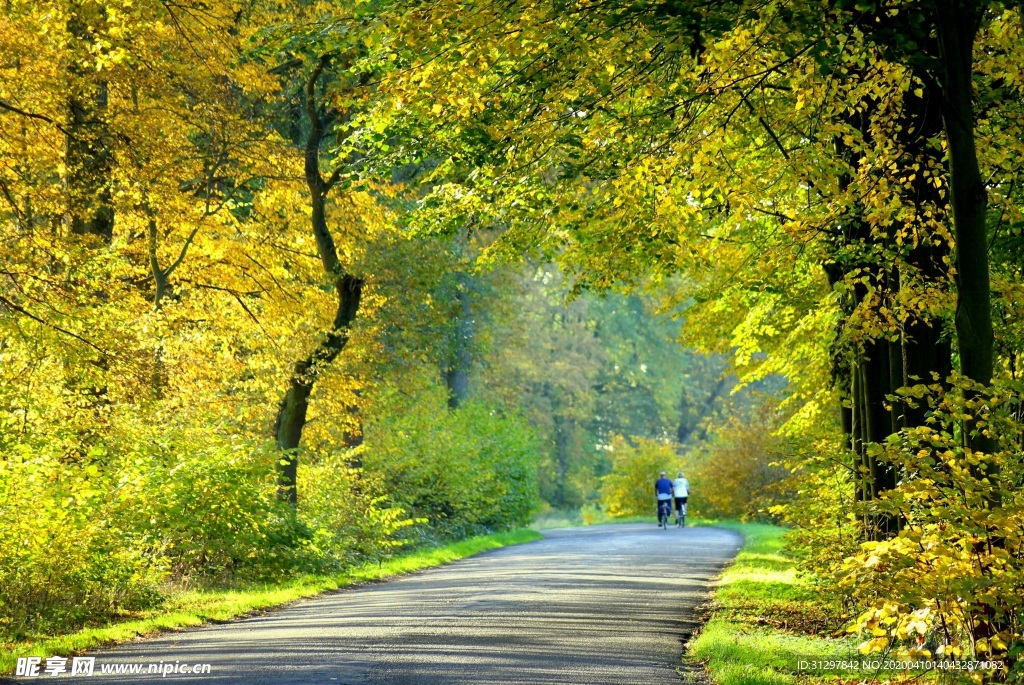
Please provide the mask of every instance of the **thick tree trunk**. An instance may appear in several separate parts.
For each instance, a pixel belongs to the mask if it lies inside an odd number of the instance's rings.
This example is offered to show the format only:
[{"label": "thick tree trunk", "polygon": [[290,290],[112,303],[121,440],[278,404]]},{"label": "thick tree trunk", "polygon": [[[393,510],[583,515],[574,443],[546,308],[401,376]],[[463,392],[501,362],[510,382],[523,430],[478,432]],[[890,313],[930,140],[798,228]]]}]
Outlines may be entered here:
[{"label": "thick tree trunk", "polygon": [[297,453],[306,419],[310,397],[315,380],[320,370],[334,360],[348,341],[348,327],[354,322],[360,302],[362,282],[347,275],[338,287],[338,305],[332,329],[323,342],[310,356],[294,365],[288,388],[280,404],[274,430],[276,445],[285,453],[281,461],[278,480],[280,497],[293,505],[297,503],[297,472],[298,460]]},{"label": "thick tree trunk", "polygon": [[310,195],[311,213],[311,227],[325,275],[332,280],[337,297],[337,306],[332,326],[323,341],[306,359],[296,362],[293,368],[288,387],[280,404],[274,427],[275,444],[284,452],[278,468],[278,493],[280,498],[294,506],[297,502],[297,481],[298,451],[307,414],[310,396],[316,379],[322,369],[337,357],[349,340],[349,328],[356,318],[362,293],[363,281],[347,273],[338,258],[337,249],[326,220],[326,197],[334,182],[335,175],[326,181],[320,171],[320,146],[327,132],[327,121],[318,106],[316,91],[318,82],[331,59],[325,56],[318,63],[305,85],[305,105],[311,128],[305,145],[304,166],[305,176]]},{"label": "thick tree trunk", "polygon": [[[952,350],[950,341],[944,333],[942,319],[926,314],[911,312],[903,327],[901,338],[902,345],[903,387],[937,383],[945,387],[952,372]],[[941,94],[927,74],[918,73],[924,89],[919,96],[911,88],[904,96],[905,123],[901,132],[906,167],[940,170],[944,153],[938,141],[943,131]],[[902,287],[920,287],[924,284],[946,285],[949,281],[949,245],[944,236],[937,236],[924,226],[912,239],[905,239],[903,243],[913,245],[906,257]],[[945,222],[947,218],[946,199],[930,178],[919,172],[914,177],[908,201],[915,203],[919,215],[931,215],[936,222]],[[924,403],[903,402],[904,426],[915,427],[924,425],[928,408]],[[927,51],[933,55],[936,49],[933,45]]]},{"label": "thick tree trunk", "polygon": [[[871,342],[865,352],[865,357],[859,364],[863,378],[865,410],[863,455],[869,475],[871,499],[878,499],[880,494],[896,487],[897,475],[894,466],[875,457],[868,448],[870,444],[883,444],[894,431],[892,414],[887,408],[887,397],[895,392],[890,382],[889,343],[884,340]],[[895,517],[887,514],[879,514],[871,517],[868,535],[871,539],[883,539],[897,532],[898,523]]]},{"label": "thick tree trunk", "polygon": [[[944,386],[952,371],[952,351],[950,341],[944,338],[940,323],[928,321],[918,318],[908,322],[903,333],[902,355],[903,369],[903,386],[909,387],[920,383],[931,384],[935,381],[932,374],[938,377],[938,382]],[[925,424],[928,407],[924,402],[903,402],[904,419],[907,427],[917,427]]]},{"label": "thick tree trunk", "polygon": [[[899,472],[867,454],[870,443],[882,443],[892,433],[924,424],[927,407],[898,399],[898,389],[919,383],[945,382],[950,373],[951,355],[949,341],[943,338],[942,321],[911,310],[898,340],[881,339],[862,341],[860,349],[837,349],[835,378],[844,402],[840,419],[864,481],[856,487],[857,500],[867,503],[898,483]],[[901,250],[902,245],[913,246],[893,268],[886,270],[871,261],[854,265],[838,261],[825,266],[829,280],[833,287],[853,271],[873,275],[874,287],[884,301],[895,297],[898,292],[947,282],[946,240],[937,245],[933,231],[924,218],[919,225],[902,226],[894,224],[882,235],[877,227],[873,232],[860,216],[853,215],[843,222],[838,254],[862,245],[864,254],[872,254],[871,245],[883,241],[888,249]],[[902,153],[902,162],[907,167],[936,168],[943,154],[935,140],[942,133],[941,99],[928,78],[921,77],[925,91],[920,94],[911,89],[906,92],[899,126],[893,132]],[[918,173],[903,201],[916,207],[918,217],[941,216],[944,200],[925,173]],[[896,516],[865,517],[865,534],[875,539],[895,533],[902,522]],[[848,315],[863,304],[868,290],[858,283],[846,306]],[[859,162],[856,154],[837,141],[837,152],[855,168]],[[848,122],[868,137],[867,119],[855,117]],[[903,241],[896,241],[897,234],[903,232]]]},{"label": "thick tree trunk", "polygon": [[943,118],[948,153],[949,193],[956,247],[956,277],[958,298],[955,322],[962,374],[979,384],[988,385],[992,380],[994,339],[992,318],[987,236],[987,192],[978,161],[974,127],[974,110],[972,80],[974,42],[984,8],[981,3],[964,0],[935,0],[942,77],[943,103]]},{"label": "thick tree trunk", "polygon": [[[956,264],[957,304],[955,322],[957,344],[962,375],[983,386],[991,385],[993,373],[994,337],[992,318],[987,225],[987,191],[978,160],[974,126],[973,75],[973,47],[987,4],[972,0],[934,0],[936,27],[939,40],[940,72],[943,94],[943,120],[946,140],[949,177],[949,195],[956,247]],[[989,638],[1007,630],[1007,617],[997,615],[995,605],[987,604],[976,620],[973,639]],[[994,437],[985,435],[975,417],[964,420],[963,431],[965,445],[978,452],[992,453],[999,447]],[[980,482],[987,479],[992,483],[999,473],[993,464],[973,466],[972,474]],[[987,541],[976,544],[1004,547],[1003,531],[990,528]],[[1002,503],[998,490],[992,487],[987,498],[989,508],[999,508]]]}]

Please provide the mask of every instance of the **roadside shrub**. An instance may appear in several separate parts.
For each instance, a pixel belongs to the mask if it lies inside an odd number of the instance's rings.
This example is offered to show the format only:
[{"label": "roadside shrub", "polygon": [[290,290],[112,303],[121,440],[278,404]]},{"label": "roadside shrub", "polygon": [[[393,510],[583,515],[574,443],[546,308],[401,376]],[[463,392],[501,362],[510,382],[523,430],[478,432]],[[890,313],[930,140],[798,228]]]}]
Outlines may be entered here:
[{"label": "roadside shrub", "polygon": [[605,513],[597,506],[592,504],[588,504],[581,507],[580,511],[581,523],[586,526],[593,525],[603,522],[605,519]]},{"label": "roadside shrub", "polygon": [[19,444],[8,451],[0,462],[0,642],[19,639],[32,634],[47,633],[151,605],[159,600],[158,583],[163,579],[165,570],[122,536],[123,529],[107,503],[112,481],[96,464],[67,464],[52,455]]},{"label": "roadside shrub", "polygon": [[306,452],[300,460],[299,505],[296,511],[277,499],[275,462],[281,455],[271,443],[256,444],[232,435],[210,432],[188,450],[169,442],[161,447],[149,446],[133,455],[135,478],[126,482],[120,495],[127,504],[125,518],[132,521],[132,536],[155,557],[166,559],[176,577],[195,576],[210,580],[240,576],[250,578],[278,577],[285,572],[336,572],[353,563],[380,558],[401,544],[400,531],[412,523],[402,510],[386,503],[380,478],[350,467],[347,460],[354,456],[343,451],[320,458]]},{"label": "roadside shrub", "polygon": [[687,454],[684,460],[684,471],[691,484],[690,512],[704,517],[749,520],[766,520],[771,518],[770,509],[786,501],[792,495],[788,491],[790,472],[778,464],[786,451],[781,439],[773,436],[779,422],[770,404],[765,403],[748,412],[732,416],[714,431],[710,441],[697,447]]},{"label": "roadside shrub", "polygon": [[[855,514],[892,516],[900,520],[900,532],[890,539],[864,542],[836,573],[839,581],[859,607],[860,616],[850,628],[863,636],[862,652],[893,651],[899,656],[1000,660],[1014,668],[1006,680],[1019,682],[1024,675],[1019,659],[1024,650],[1024,495],[1019,485],[1024,481],[1024,424],[1021,420],[1024,384],[1004,382],[988,389],[958,378],[950,392],[920,385],[901,392],[928,404],[932,410],[926,425],[893,435],[886,444],[871,446],[881,458],[897,466],[901,474],[900,484]],[[964,436],[980,433],[991,437],[990,453],[966,447]]]},{"label": "roadside shrub", "polygon": [[366,471],[380,476],[386,485],[389,500],[416,518],[426,519],[425,530],[429,535],[444,537],[462,536],[526,525],[538,503],[537,480],[537,445],[535,435],[523,419],[481,402],[470,402],[453,411],[430,402],[424,402],[367,428],[367,438],[362,458]]},{"label": "roadside shrub", "polygon": [[770,512],[791,528],[786,535],[788,552],[800,560],[801,572],[814,576],[817,591],[828,594],[829,600],[848,609],[852,608],[848,594],[837,590],[833,581],[833,573],[845,559],[859,550],[862,530],[851,506],[855,498],[854,481],[850,469],[844,465],[845,458],[839,437],[818,439],[808,446],[812,456],[792,465],[795,473],[790,480],[795,490],[783,503],[772,506]]},{"label": "roadside shrub", "polygon": [[128,537],[139,547],[146,550],[149,558],[166,562],[174,577],[196,576],[215,578],[258,569],[279,570],[295,565],[296,550],[309,535],[294,523],[275,497],[274,451],[270,445],[258,445],[231,435],[211,430],[185,435],[171,432],[140,443],[123,457],[119,481],[111,493],[113,504]]},{"label": "roadside shrub", "polygon": [[275,449],[214,428],[182,430],[172,427],[137,429],[132,439],[93,449],[85,462],[72,462],[23,445],[9,449],[0,464],[0,641],[12,641],[31,635],[65,632],[158,605],[167,581],[216,584],[238,578],[267,579],[298,572],[330,572],[367,559],[379,559],[400,544],[401,531],[412,523],[400,509],[386,505],[379,480],[345,467],[339,455],[303,467],[300,506],[297,513],[276,498]]},{"label": "roadside shrub", "polygon": [[662,470],[667,472],[672,479],[680,468],[681,461],[674,443],[638,437],[634,445],[621,436],[611,438],[612,465],[611,472],[602,478],[601,495],[603,507],[610,517],[633,516],[655,516],[654,484]]},{"label": "roadside shrub", "polygon": [[299,512],[301,519],[313,533],[309,552],[339,569],[349,565],[366,561],[379,561],[408,542],[402,536],[405,529],[417,522],[424,523],[426,519],[410,519],[402,507],[389,506],[384,481],[380,476],[350,465],[362,448],[346,452],[334,453],[309,465],[300,465],[299,486]]}]

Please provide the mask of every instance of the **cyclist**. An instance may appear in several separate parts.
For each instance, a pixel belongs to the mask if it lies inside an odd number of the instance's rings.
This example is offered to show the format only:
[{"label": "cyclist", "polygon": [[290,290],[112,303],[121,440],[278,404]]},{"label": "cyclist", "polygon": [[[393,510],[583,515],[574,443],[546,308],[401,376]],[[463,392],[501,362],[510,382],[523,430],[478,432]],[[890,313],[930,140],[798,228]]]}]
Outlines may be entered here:
[{"label": "cyclist", "polygon": [[681,470],[673,483],[673,493],[675,501],[676,515],[676,525],[685,525],[685,519],[687,507],[689,483]]},{"label": "cyclist", "polygon": [[660,477],[655,484],[655,490],[657,501],[657,511],[659,528],[662,524],[662,507],[666,508],[665,517],[665,521],[667,526],[668,510],[670,510],[673,493],[673,482],[667,478],[666,472],[661,472]]}]

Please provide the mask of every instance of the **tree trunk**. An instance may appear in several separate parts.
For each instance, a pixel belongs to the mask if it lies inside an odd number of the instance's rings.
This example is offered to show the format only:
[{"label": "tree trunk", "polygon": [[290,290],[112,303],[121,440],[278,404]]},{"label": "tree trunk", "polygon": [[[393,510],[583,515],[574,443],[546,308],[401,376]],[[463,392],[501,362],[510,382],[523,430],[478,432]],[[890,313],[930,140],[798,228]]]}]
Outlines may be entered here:
[{"label": "tree trunk", "polygon": [[[903,363],[903,352],[902,341],[885,340],[888,377],[887,382],[888,393],[894,396],[899,388],[903,387],[903,378],[904,374]],[[906,415],[903,409],[903,403],[894,400],[889,403],[889,429],[890,434],[898,432],[906,426]]]},{"label": "tree trunk", "polygon": [[957,286],[956,332],[962,374],[979,384],[988,385],[992,380],[994,335],[992,319],[987,237],[987,192],[978,161],[974,128],[974,110],[972,80],[974,42],[984,7],[978,2],[952,0],[935,0],[943,92],[943,119],[948,152],[949,192],[956,246]]},{"label": "tree trunk", "polygon": [[[994,339],[991,304],[987,224],[987,191],[978,160],[974,126],[973,75],[973,47],[987,3],[968,0],[935,0],[934,5],[941,67],[939,71],[943,94],[942,110],[947,148],[950,205],[952,210],[956,252],[957,306],[955,320],[956,335],[962,375],[980,385],[991,385],[993,373]],[[995,603],[987,603],[976,618],[973,639],[989,638],[1008,629],[1007,615],[998,616]],[[975,416],[964,419],[963,436],[965,445],[975,451],[992,454],[998,447],[996,438],[985,435]],[[999,472],[993,464],[972,466],[972,475],[980,482],[988,478],[992,483]],[[989,528],[987,540],[977,542],[978,546],[1002,547],[1006,544],[1002,530]],[[989,508],[999,508],[1002,503],[998,489],[992,487],[987,497]],[[973,392],[967,392],[967,398],[978,396]]]},{"label": "tree trunk", "polygon": [[849,384],[849,377],[845,377],[846,385],[840,389],[840,425],[842,433],[846,438],[845,443],[845,447],[851,451],[855,449],[853,441],[854,429],[854,408],[852,404],[852,389]]},{"label": "tree trunk", "polygon": [[[869,472],[871,499],[877,500],[882,493],[894,488],[897,480],[895,468],[887,462],[879,460],[869,449],[870,445],[884,444],[889,435],[893,433],[892,415],[886,406],[886,397],[896,390],[890,386],[889,342],[885,340],[875,340],[866,348],[864,357],[859,364],[863,378],[865,410],[863,456]],[[895,533],[898,525],[894,516],[886,514],[875,514],[870,521],[869,538],[876,540],[883,539]]]},{"label": "tree trunk", "polygon": [[555,446],[557,469],[557,484],[556,489],[560,506],[565,507],[573,505],[569,500],[568,487],[568,467],[570,459],[570,433],[573,424],[572,419],[557,412],[553,416],[555,435]]},{"label": "tree trunk", "polygon": [[[844,399],[841,422],[865,482],[857,484],[857,500],[867,503],[898,483],[898,471],[868,455],[868,445],[883,442],[892,433],[924,424],[927,406],[899,400],[896,392],[903,386],[934,382],[933,373],[944,383],[950,372],[951,356],[949,341],[943,339],[942,322],[923,313],[909,312],[898,340],[880,339],[863,341],[859,349],[839,348],[835,353],[835,378]],[[901,250],[901,245],[912,246],[891,270],[871,262],[850,264],[839,261],[825,265],[829,281],[834,286],[855,270],[872,275],[875,289],[885,301],[895,297],[899,291],[920,288],[926,284],[945,283],[948,278],[945,241],[937,246],[929,223],[906,226],[892,225],[882,235],[877,226],[874,232],[855,211],[843,224],[837,255],[863,244],[865,255],[873,252],[867,246],[883,241],[889,250]],[[919,75],[926,91],[919,94],[910,89],[906,92],[899,125],[892,130],[907,168],[917,163],[923,170],[939,165],[943,153],[934,140],[942,132],[942,117],[937,102],[941,99],[926,75]],[[903,201],[916,205],[919,217],[940,216],[944,201],[928,177],[918,172]],[[864,518],[865,534],[876,539],[896,532],[901,523],[897,517],[879,516]],[[847,316],[863,303],[868,289],[857,283],[846,306]],[[837,141],[837,153],[855,167],[860,163],[856,154]],[[853,116],[849,122],[869,138],[866,116]],[[901,231],[905,232],[901,243],[895,239]],[[853,179],[841,179],[843,187]]]},{"label": "tree trunk", "polygon": [[338,300],[332,327],[322,342],[306,359],[296,362],[293,368],[288,387],[280,404],[274,427],[275,443],[284,453],[278,467],[278,493],[280,498],[294,506],[297,504],[297,481],[298,451],[307,415],[309,400],[315,381],[323,367],[333,362],[349,340],[349,328],[356,318],[362,293],[363,281],[347,273],[338,258],[337,249],[326,220],[326,198],[336,176],[326,181],[320,171],[320,146],[326,135],[329,118],[319,109],[316,90],[318,82],[331,58],[325,55],[319,61],[305,85],[305,105],[311,128],[306,142],[304,158],[304,172],[310,195],[311,213],[311,227],[325,275],[332,280]]},{"label": "tree trunk", "polygon": [[474,324],[471,297],[471,276],[465,273],[459,273],[456,294],[458,309],[454,329],[454,343],[444,375],[449,394],[448,406],[455,410],[469,398],[469,377],[472,360],[472,345],[474,333]]},{"label": "tree trunk", "polygon": [[348,341],[348,328],[355,319],[361,298],[362,281],[346,275],[338,286],[338,304],[332,330],[312,354],[294,365],[288,389],[281,402],[274,428],[274,435],[277,447],[285,452],[280,464],[278,481],[280,497],[293,505],[297,504],[297,474],[298,458],[297,453],[306,419],[310,395],[316,378],[323,366],[330,364],[342,350]]},{"label": "tree trunk", "polygon": [[[65,155],[67,202],[67,222],[72,234],[98,236],[106,245],[112,241],[114,218],[110,187],[113,161],[109,128],[106,120],[108,95],[106,81],[97,78],[97,73],[81,63],[88,61],[88,53],[77,54],[73,51],[67,69],[71,77],[65,143]],[[100,4],[74,3],[66,26],[73,39],[73,49],[88,50],[97,42],[96,32],[105,24],[104,10]]]},{"label": "tree trunk", "polygon": [[[901,332],[903,377],[901,385],[909,387],[922,383],[946,385],[952,370],[952,351],[950,341],[944,334],[942,319],[924,314],[911,313]],[[922,169],[938,170],[942,165],[944,153],[937,140],[943,131],[941,94],[926,73],[916,73],[924,87],[919,96],[910,88],[903,98],[906,123],[901,129],[906,166],[918,165]],[[949,280],[949,245],[947,240],[930,232],[920,232],[912,239],[903,242],[913,245],[906,257],[901,287],[911,287],[915,284],[946,284]],[[924,173],[916,173],[908,199],[916,204],[916,211],[926,215],[930,210],[936,222],[945,222],[948,217],[945,197]],[[904,426],[915,427],[924,425],[928,408],[924,403],[903,402]],[[931,45],[926,52],[934,55],[936,47]]]},{"label": "tree trunk", "polygon": [[689,401],[685,390],[683,391],[680,406],[680,422],[676,432],[678,441],[682,446],[687,442],[696,430],[700,429],[701,433],[696,440],[701,441],[707,436],[707,427],[702,424],[715,407],[717,401],[723,393],[730,379],[729,375],[723,372],[702,405],[698,414],[691,419],[689,415]]}]

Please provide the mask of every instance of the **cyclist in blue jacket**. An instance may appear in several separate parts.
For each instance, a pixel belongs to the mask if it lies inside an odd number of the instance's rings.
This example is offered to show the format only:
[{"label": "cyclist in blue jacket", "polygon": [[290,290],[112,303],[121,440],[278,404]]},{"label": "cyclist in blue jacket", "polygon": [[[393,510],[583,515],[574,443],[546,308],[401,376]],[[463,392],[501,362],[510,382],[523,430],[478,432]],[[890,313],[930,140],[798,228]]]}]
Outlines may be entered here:
[{"label": "cyclist in blue jacket", "polygon": [[661,472],[660,477],[655,484],[655,490],[657,501],[656,515],[660,516],[662,506],[667,506],[671,511],[671,502],[673,495],[673,482],[667,478],[666,472]]}]

